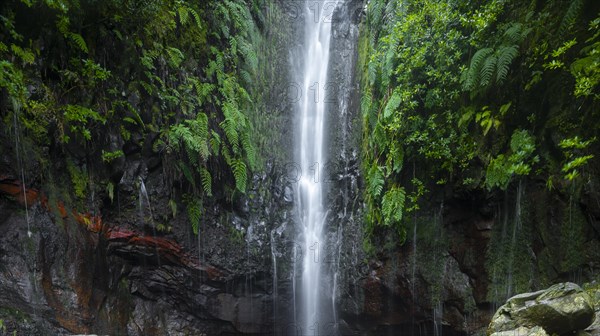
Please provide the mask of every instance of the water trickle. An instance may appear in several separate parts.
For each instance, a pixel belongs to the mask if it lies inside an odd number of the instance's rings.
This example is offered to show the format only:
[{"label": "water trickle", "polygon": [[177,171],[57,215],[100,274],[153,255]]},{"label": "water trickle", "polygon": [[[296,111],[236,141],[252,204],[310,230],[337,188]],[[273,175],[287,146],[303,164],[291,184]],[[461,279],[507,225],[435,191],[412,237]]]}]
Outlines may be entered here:
[{"label": "water trickle", "polygon": [[[148,210],[149,214],[150,223],[152,224],[153,222],[153,218],[151,206],[148,193],[144,182],[142,178],[140,176],[139,179],[140,183],[138,199],[139,203],[139,210],[140,216],[142,223],[146,223],[146,219],[144,215],[146,209]],[[146,205],[144,207],[144,201]],[[154,227],[153,224],[152,227]]]},{"label": "water trickle", "polygon": [[[319,328],[330,321],[322,321],[323,311],[323,289],[327,288],[321,262],[323,256],[328,249],[324,235],[324,226],[327,214],[323,206],[324,192],[319,168],[325,164],[324,141],[325,117],[326,110],[324,90],[327,82],[331,34],[331,24],[332,12],[337,4],[314,1],[306,1],[304,8],[305,30],[305,40],[302,51],[303,67],[299,73],[298,81],[302,90],[298,104],[300,133],[298,146],[300,167],[302,175],[297,186],[299,220],[301,236],[299,242],[302,255],[297,257],[298,252],[295,248],[294,279],[299,266],[301,271],[300,286],[300,295],[294,295],[294,309],[299,315],[302,330],[304,334],[314,333],[319,334]],[[301,306],[296,310],[296,299],[299,299]],[[294,280],[293,287],[296,294],[296,285]]]},{"label": "water trickle", "polygon": [[28,202],[26,192],[26,182],[24,172],[24,164],[20,149],[21,145],[20,136],[20,130],[17,115],[20,111],[20,104],[14,99],[12,99],[13,114],[13,118],[15,134],[15,147],[18,167],[20,171],[21,177],[20,175],[24,203],[26,223],[27,225],[27,234],[30,239],[32,236],[32,232],[30,228],[30,223],[28,209]]},{"label": "water trickle", "polygon": [[518,185],[516,199],[515,209],[514,216],[515,216],[512,231],[512,236],[510,246],[510,253],[507,276],[507,286],[506,299],[510,298],[514,294],[513,281],[513,270],[514,266],[515,252],[517,241],[517,234],[521,227],[521,200],[523,192],[523,187],[521,179]]}]

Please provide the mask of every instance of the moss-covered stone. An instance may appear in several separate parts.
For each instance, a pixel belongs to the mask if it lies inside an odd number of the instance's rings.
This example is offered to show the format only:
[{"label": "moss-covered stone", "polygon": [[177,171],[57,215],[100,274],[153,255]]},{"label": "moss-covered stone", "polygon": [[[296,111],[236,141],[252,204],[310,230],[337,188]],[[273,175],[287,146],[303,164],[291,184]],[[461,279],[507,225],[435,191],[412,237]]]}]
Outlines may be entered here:
[{"label": "moss-covered stone", "polygon": [[521,327],[530,328],[541,327],[550,334],[562,334],[584,330],[592,323],[594,316],[594,307],[590,296],[574,283],[559,283],[545,290],[532,293],[521,294],[513,297],[496,312],[488,329],[488,335],[494,335],[500,332],[513,331]]}]

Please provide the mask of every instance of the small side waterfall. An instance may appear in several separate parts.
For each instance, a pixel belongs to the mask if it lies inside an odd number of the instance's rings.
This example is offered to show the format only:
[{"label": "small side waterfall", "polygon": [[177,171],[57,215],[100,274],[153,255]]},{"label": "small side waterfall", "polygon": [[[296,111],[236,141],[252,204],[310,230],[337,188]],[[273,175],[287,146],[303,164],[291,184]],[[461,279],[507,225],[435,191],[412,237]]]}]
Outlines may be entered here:
[{"label": "small side waterfall", "polygon": [[326,99],[324,92],[328,78],[332,17],[337,2],[306,1],[304,7],[305,41],[301,52],[302,62],[302,69],[298,72],[297,81],[302,89],[297,108],[299,115],[299,141],[297,145],[301,176],[297,186],[297,204],[299,216],[300,234],[298,241],[300,255],[293,261],[301,265],[294,265],[294,271],[301,270],[300,288],[294,288],[300,292],[296,294],[295,305],[300,304],[294,311],[302,334],[320,334],[320,330],[327,321],[322,320],[325,315],[323,311],[325,297],[331,293],[324,293],[324,289],[334,285],[324,283],[326,278],[323,274],[322,262],[328,250],[324,233],[327,213],[323,204],[324,197],[323,178],[321,170],[327,160],[324,150]]}]

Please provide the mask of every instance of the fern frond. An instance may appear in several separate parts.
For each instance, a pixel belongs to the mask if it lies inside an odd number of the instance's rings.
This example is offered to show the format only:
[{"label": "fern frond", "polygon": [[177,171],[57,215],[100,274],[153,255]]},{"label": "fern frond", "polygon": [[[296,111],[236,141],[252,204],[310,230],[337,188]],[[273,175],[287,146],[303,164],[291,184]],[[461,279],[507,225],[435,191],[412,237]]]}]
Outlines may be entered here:
[{"label": "fern frond", "polygon": [[235,179],[236,187],[240,192],[245,193],[247,182],[247,168],[244,162],[240,159],[234,159],[231,163],[231,169]]},{"label": "fern frond", "polygon": [[470,91],[475,89],[479,83],[481,69],[483,65],[486,60],[493,52],[493,48],[484,48],[477,51],[473,56],[471,60],[470,66],[467,72],[465,80],[463,84],[463,89]]},{"label": "fern frond", "polygon": [[250,167],[251,171],[256,169],[257,159],[257,153],[255,148],[250,138],[249,132],[243,132],[241,138],[242,147],[244,151],[246,154],[246,158]]},{"label": "fern frond", "polygon": [[504,33],[504,41],[509,44],[515,44],[520,42],[521,38],[521,33],[523,29],[523,25],[520,23],[512,23],[506,30]]},{"label": "fern frond", "polygon": [[200,16],[198,14],[194,9],[190,8],[188,8],[189,15],[190,13],[194,19],[195,23],[196,23],[197,27],[201,29],[202,27]]},{"label": "fern frond", "polygon": [[383,174],[380,169],[376,164],[373,164],[371,168],[368,173],[367,178],[369,188],[368,192],[372,195],[376,197],[380,195],[383,190],[384,178]]},{"label": "fern frond", "polygon": [[398,89],[395,89],[391,97],[389,99],[384,110],[384,118],[387,118],[391,116],[396,110],[400,105],[401,101],[401,97]]},{"label": "fern frond", "polygon": [[86,53],[88,52],[88,48],[86,43],[82,36],[80,34],[74,33],[69,33],[68,36],[79,48],[82,51]]},{"label": "fern frond", "polygon": [[188,20],[188,7],[178,6],[177,11],[179,18],[179,20],[182,26],[186,24]]},{"label": "fern frond", "polygon": [[480,76],[480,86],[484,88],[488,87],[491,83],[496,69],[497,61],[497,56],[493,54],[486,58],[481,69]]},{"label": "fern frond", "polygon": [[174,68],[178,68],[181,64],[183,61],[185,57],[183,53],[179,49],[172,47],[167,47],[166,50],[168,57],[167,62]]},{"label": "fern frond", "polygon": [[198,235],[199,229],[202,213],[202,203],[199,198],[194,198],[188,202],[187,207],[188,218],[189,218],[191,224],[192,230],[195,235]]},{"label": "fern frond", "polygon": [[239,152],[239,138],[235,123],[231,119],[227,119],[225,120],[219,124],[221,128],[224,132],[229,143],[231,145],[234,152],[235,153]]},{"label": "fern frond", "polygon": [[393,187],[392,189],[388,190],[385,194],[382,199],[381,207],[385,226],[390,226],[393,224],[398,224],[402,220],[405,201],[405,192],[404,188],[400,187]]},{"label": "fern frond", "polygon": [[214,155],[218,155],[221,143],[221,140],[219,134],[214,131],[211,131],[212,137],[211,135],[210,143],[212,151],[212,152]]},{"label": "fern frond", "polygon": [[204,193],[208,196],[212,196],[212,178],[210,172],[205,168],[201,168],[200,171],[202,185]]},{"label": "fern frond", "polygon": [[177,167],[178,166],[180,171],[181,171],[188,182],[189,182],[193,189],[197,188],[196,187],[196,184],[194,176],[192,172],[188,166],[183,162],[182,161],[178,161]]},{"label": "fern frond", "polygon": [[558,35],[561,41],[565,37],[566,33],[573,27],[581,13],[585,0],[572,0],[562,20],[558,30]]},{"label": "fern frond", "polygon": [[510,46],[505,46],[498,50],[498,55],[496,69],[497,67],[496,79],[496,83],[500,84],[507,78],[509,70],[510,65],[515,58],[517,57],[518,53],[518,49],[516,45],[512,45]]},{"label": "fern frond", "polygon": [[361,98],[361,109],[363,117],[364,117],[369,114],[372,102],[372,94],[371,90],[367,88],[364,92]]}]

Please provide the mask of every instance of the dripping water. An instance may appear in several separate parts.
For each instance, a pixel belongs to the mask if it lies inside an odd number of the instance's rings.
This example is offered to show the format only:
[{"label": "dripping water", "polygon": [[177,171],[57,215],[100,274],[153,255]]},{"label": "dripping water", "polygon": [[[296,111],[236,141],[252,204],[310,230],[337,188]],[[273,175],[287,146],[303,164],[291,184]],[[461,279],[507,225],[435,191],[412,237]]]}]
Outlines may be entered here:
[{"label": "dripping water", "polygon": [[510,253],[507,276],[507,286],[506,299],[510,298],[514,292],[513,283],[513,270],[514,266],[515,250],[517,242],[517,234],[521,228],[521,200],[523,191],[522,180],[520,180],[518,186],[517,191],[514,217],[514,221],[512,229],[512,234],[510,246]]}]

